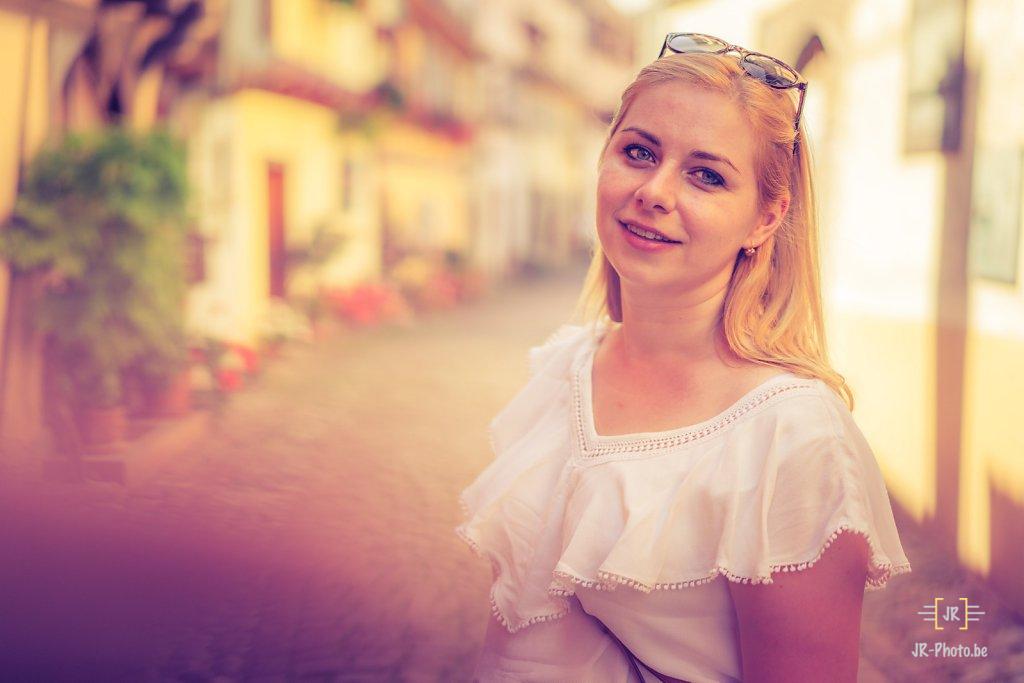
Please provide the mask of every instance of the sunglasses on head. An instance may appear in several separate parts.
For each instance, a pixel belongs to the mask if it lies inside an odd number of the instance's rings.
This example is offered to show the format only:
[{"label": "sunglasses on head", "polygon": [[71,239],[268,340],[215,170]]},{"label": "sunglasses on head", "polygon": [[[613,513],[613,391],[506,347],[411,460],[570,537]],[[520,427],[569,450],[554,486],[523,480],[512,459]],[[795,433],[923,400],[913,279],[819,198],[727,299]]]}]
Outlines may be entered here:
[{"label": "sunglasses on head", "polygon": [[[796,70],[780,60],[764,54],[750,51],[713,36],[697,33],[668,33],[658,56],[659,59],[667,53],[700,53],[719,54],[733,52],[739,53],[739,63],[746,73],[769,86],[778,89],[798,88],[799,98],[793,129],[798,132],[807,83]],[[794,140],[793,152],[796,151],[798,141]]]}]

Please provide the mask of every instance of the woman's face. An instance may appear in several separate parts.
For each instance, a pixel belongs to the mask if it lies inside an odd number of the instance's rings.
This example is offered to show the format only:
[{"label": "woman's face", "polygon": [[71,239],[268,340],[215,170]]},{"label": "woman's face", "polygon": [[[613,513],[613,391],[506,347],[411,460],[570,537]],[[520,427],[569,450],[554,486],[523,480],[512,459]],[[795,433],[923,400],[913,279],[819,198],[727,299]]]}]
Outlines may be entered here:
[{"label": "woman's face", "polygon": [[[759,213],[757,209],[757,180],[754,167],[755,137],[737,104],[724,95],[676,81],[646,88],[636,96],[601,159],[597,195],[597,231],[603,251],[618,274],[624,288],[658,291],[659,295],[714,291],[727,285],[738,252],[744,247],[760,245],[779,224],[787,206],[784,201]],[[648,240],[630,233],[625,225],[660,233],[672,242]]]}]

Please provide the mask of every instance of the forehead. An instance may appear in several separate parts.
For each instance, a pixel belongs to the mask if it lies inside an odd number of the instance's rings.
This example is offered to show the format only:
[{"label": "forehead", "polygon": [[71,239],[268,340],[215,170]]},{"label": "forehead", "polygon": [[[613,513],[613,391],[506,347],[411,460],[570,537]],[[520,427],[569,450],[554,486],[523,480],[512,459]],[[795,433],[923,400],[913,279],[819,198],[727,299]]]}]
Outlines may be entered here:
[{"label": "forehead", "polygon": [[674,81],[644,88],[636,95],[621,122],[619,130],[629,127],[641,128],[657,137],[666,151],[678,150],[685,154],[692,149],[700,149],[727,157],[739,166],[743,164],[752,169],[755,149],[755,134],[737,102],[727,95],[679,81]]}]

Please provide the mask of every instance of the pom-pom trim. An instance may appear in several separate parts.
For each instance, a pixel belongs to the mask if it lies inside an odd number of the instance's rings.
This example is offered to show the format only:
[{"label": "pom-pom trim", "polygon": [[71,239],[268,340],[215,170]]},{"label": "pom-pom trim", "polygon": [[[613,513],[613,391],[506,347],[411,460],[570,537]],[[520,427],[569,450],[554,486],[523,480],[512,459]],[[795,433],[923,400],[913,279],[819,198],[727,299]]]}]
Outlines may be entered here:
[{"label": "pom-pom trim", "polygon": [[[547,590],[547,594],[561,601],[576,594],[571,586],[581,586],[589,589],[609,591],[624,586],[646,593],[656,590],[674,590],[704,585],[721,576],[734,583],[751,584],[774,584],[771,574],[778,572],[793,572],[806,570],[817,563],[830,545],[843,533],[855,533],[866,539],[870,550],[870,556],[867,576],[865,582],[865,591],[881,590],[892,577],[912,572],[909,563],[880,562],[875,559],[880,555],[869,533],[848,523],[841,523],[829,536],[813,558],[797,563],[771,564],[769,576],[743,576],[717,564],[705,575],[687,580],[649,584],[633,578],[599,569],[595,579],[585,578],[571,572],[557,569],[553,570],[552,575],[567,585],[561,586],[555,581]],[[457,535],[465,541],[476,554],[489,560],[494,571],[495,580],[490,591],[491,613],[511,634],[534,623],[553,620],[563,617],[570,610],[567,603],[555,612],[535,616],[515,624],[503,614],[497,604],[494,595],[501,569],[494,557],[483,549],[469,536],[464,524],[456,528]],[[465,514],[469,516],[468,507],[460,494],[459,500]]]}]

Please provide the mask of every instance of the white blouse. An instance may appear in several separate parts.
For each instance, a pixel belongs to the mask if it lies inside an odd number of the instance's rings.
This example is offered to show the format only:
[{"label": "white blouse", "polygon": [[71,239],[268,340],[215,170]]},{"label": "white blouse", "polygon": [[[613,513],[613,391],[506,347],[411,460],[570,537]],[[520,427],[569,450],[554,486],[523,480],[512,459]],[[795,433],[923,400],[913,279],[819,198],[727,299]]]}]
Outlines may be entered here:
[{"label": "white blouse", "polygon": [[737,622],[725,581],[770,584],[772,571],[797,571],[812,565],[842,530],[865,535],[871,552],[865,589],[881,589],[891,576],[911,571],[896,529],[884,480],[871,449],[844,402],[822,381],[785,373],[768,379],[714,418],[669,431],[606,436],[595,433],[590,378],[594,353],[610,324],[604,320],[589,326],[564,325],[545,343],[530,349],[530,380],[494,418],[489,428],[494,459],[460,495],[465,521],[454,531],[479,554],[490,560],[495,577],[490,596],[493,615],[504,629],[490,629],[479,658],[474,681],[637,681],[624,652],[590,615],[602,621],[642,662],[665,675],[694,682],[741,680],[741,665]]}]

